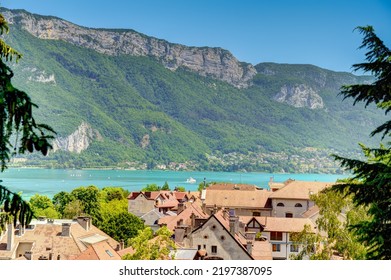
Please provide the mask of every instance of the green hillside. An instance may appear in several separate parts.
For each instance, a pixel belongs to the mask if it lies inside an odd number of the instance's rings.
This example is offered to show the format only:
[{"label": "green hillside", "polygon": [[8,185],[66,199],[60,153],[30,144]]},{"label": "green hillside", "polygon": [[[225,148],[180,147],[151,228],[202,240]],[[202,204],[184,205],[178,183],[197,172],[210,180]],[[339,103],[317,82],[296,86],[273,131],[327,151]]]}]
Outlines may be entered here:
[{"label": "green hillside", "polygon": [[[302,171],[303,165],[293,164],[288,158],[299,157],[310,164],[315,155],[325,162],[331,150],[346,154],[357,151],[357,142],[368,142],[368,134],[384,117],[372,109],[363,110],[363,106],[353,107],[351,101],[343,101],[338,95],[340,85],[368,81],[368,77],[357,77],[347,73],[337,73],[309,65],[288,65],[263,63],[256,66],[258,73],[254,78],[251,86],[245,89],[239,89],[224,82],[201,76],[184,68],[173,71],[167,69],[154,57],[139,57],[126,55],[110,56],[60,41],[39,39],[12,24],[10,34],[5,40],[24,55],[20,62],[11,66],[15,73],[14,82],[17,87],[28,92],[39,108],[35,113],[38,119],[51,125],[58,133],[58,137],[65,137],[73,133],[83,121],[99,132],[101,138],[93,140],[89,148],[80,153],[58,151],[45,158],[29,157],[29,164],[43,164],[50,167],[119,167],[154,168],[160,164],[187,163],[185,168],[231,170],[284,171]],[[323,109],[298,108],[275,100],[275,95],[283,86],[304,84],[317,90],[324,103]]]}]

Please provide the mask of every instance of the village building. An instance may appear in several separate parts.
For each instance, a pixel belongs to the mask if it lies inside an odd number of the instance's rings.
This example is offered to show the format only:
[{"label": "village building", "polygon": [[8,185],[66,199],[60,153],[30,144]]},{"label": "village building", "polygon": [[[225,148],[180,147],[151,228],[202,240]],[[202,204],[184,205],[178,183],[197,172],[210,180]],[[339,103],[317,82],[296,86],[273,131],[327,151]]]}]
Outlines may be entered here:
[{"label": "village building", "polygon": [[311,200],[310,196],[319,192],[333,185],[332,183],[299,181],[293,180],[289,180],[285,182],[284,186],[279,188],[275,191],[270,194],[269,199],[271,200],[272,214],[271,216],[277,217],[296,218],[300,218],[306,212],[315,206],[315,202]]},{"label": "village building", "polygon": [[294,243],[290,237],[292,233],[298,233],[302,231],[307,224],[313,234],[316,232],[316,225],[308,218],[295,218],[273,217],[239,217],[240,221],[245,224],[245,231],[254,233],[257,237],[256,239],[268,240],[272,247],[272,257],[276,260],[290,259],[291,254],[297,255],[301,249],[300,245]]},{"label": "village building", "polygon": [[26,227],[18,226],[14,228],[13,224],[9,224],[6,231],[0,237],[0,259],[7,260],[17,259],[18,260],[65,260],[78,259],[115,260],[120,259],[118,252],[123,248],[123,244],[116,241],[105,233],[92,225],[89,217],[78,217],[77,219],[71,220],[57,220],[42,218],[33,221]]},{"label": "village building", "polygon": [[239,186],[235,187],[234,183],[230,188],[226,183],[225,188],[213,186],[207,188],[202,191],[201,199],[203,208],[206,213],[211,214],[215,208],[220,209],[233,209],[237,215],[248,216],[271,216],[272,212],[272,206],[269,197],[271,194],[270,190],[260,189],[250,185],[249,187]]},{"label": "village building", "polygon": [[144,215],[152,210],[156,209],[161,213],[165,214],[169,211],[177,212],[178,203],[183,203],[189,201],[195,201],[197,197],[196,193],[187,192],[169,191],[154,191],[148,192],[140,191],[130,193],[128,197],[128,212],[140,217]]},{"label": "village building", "polygon": [[202,259],[223,260],[243,260],[266,259],[272,259],[271,248],[270,243],[266,241],[255,241],[255,235],[251,233],[247,235],[244,231],[244,225],[239,223],[238,216],[230,215],[227,210],[219,210],[218,212],[214,213],[197,227],[184,237],[182,241],[185,247],[197,249]]}]

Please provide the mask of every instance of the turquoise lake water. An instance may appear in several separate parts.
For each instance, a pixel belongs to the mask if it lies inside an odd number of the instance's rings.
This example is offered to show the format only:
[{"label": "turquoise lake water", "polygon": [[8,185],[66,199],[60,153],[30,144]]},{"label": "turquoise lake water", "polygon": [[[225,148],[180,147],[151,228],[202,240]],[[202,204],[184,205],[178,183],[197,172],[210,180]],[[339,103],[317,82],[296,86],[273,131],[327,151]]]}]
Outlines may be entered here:
[{"label": "turquoise lake water", "polygon": [[[156,184],[160,186],[167,182],[172,190],[177,186],[182,186],[191,191],[197,190],[198,184],[204,181],[209,182],[223,182],[253,184],[264,188],[268,188],[268,183],[271,177],[277,182],[282,182],[290,178],[297,180],[327,182],[335,182],[337,179],[346,177],[348,175],[312,174],[283,174],[261,173],[219,172],[211,172],[169,171],[148,171],[144,170],[140,171],[124,170],[70,170],[48,169],[25,169],[8,169],[0,175],[1,184],[15,192],[22,192],[22,196],[26,199],[37,193],[51,197],[61,191],[65,191],[69,192],[76,187],[94,185],[100,188],[111,186],[119,186],[131,191],[139,190],[149,184]],[[191,177],[195,179],[196,183],[192,184],[185,182]]]}]

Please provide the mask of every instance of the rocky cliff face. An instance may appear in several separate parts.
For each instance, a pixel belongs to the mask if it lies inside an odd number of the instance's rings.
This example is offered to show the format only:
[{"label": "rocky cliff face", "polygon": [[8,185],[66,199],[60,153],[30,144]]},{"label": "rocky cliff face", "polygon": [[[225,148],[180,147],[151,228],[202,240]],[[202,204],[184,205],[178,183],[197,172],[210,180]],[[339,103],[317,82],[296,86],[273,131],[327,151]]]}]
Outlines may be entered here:
[{"label": "rocky cliff face", "polygon": [[220,48],[210,48],[206,47],[200,48],[168,43],[167,41],[146,36],[132,30],[111,30],[84,28],[61,19],[53,17],[46,17],[34,15],[21,10],[9,10],[5,9],[1,11],[10,24],[19,24],[27,31],[31,34],[42,39],[62,40],[75,45],[85,47],[107,55],[119,55],[123,54],[137,56],[152,56],[158,59],[165,67],[174,71],[179,67],[185,67],[204,76],[209,76],[229,83],[239,88],[243,88],[249,86],[252,78],[257,73],[255,69],[251,64],[241,63],[228,51]]},{"label": "rocky cliff face", "polygon": [[297,85],[284,85],[281,89],[274,97],[275,101],[286,103],[290,105],[298,108],[302,107],[306,107],[312,109],[320,109],[324,108],[324,103],[322,97],[312,88],[307,85],[303,84]]},{"label": "rocky cliff face", "polygon": [[102,137],[98,131],[93,129],[88,123],[82,122],[80,126],[70,135],[66,137],[60,137],[55,139],[52,144],[53,146],[53,151],[62,150],[71,152],[80,153],[88,148],[92,141],[96,140],[101,141]]}]

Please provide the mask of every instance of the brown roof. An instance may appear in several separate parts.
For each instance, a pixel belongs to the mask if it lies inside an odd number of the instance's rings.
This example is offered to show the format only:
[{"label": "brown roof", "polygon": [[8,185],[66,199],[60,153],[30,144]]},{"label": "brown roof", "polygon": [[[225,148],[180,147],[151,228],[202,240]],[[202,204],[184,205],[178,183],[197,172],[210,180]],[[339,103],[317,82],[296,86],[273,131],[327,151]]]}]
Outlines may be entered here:
[{"label": "brown roof", "polygon": [[206,196],[205,203],[207,207],[213,207],[215,204],[217,207],[234,208],[269,208],[268,199],[272,192],[265,190],[251,190],[253,191],[245,190],[241,191],[237,190],[212,190],[212,191],[207,188],[206,191]]},{"label": "brown roof", "polygon": [[273,259],[272,254],[272,248],[271,243],[268,242],[270,241],[254,241],[252,249],[252,255],[255,260],[271,260]]},{"label": "brown roof", "polygon": [[310,218],[317,214],[319,214],[319,207],[316,205],[314,205],[305,212],[302,215],[302,217],[306,218]]},{"label": "brown roof", "polygon": [[271,231],[286,232],[301,232],[306,224],[310,225],[313,232],[315,232],[316,227],[313,223],[309,218],[296,218],[274,217],[269,217],[259,216],[255,217],[245,216],[240,216],[240,220],[247,225],[250,221],[254,219],[260,224],[264,227],[264,231],[271,232]]},{"label": "brown roof", "polygon": [[306,218],[295,218],[275,217],[266,217],[265,222],[266,220],[266,226],[263,231],[272,232],[270,231],[285,232],[299,232],[303,230],[305,225],[310,225],[312,232],[315,232],[316,227],[310,219]]},{"label": "brown roof", "polygon": [[[34,229],[26,229],[24,234],[21,236],[14,235],[14,245],[11,251],[2,250],[4,246],[0,246],[0,258],[11,258],[12,253],[17,250],[18,243],[20,247],[24,244],[32,244],[26,249],[33,253],[33,259],[35,260],[42,256],[49,258],[50,252],[55,259],[58,255],[62,259],[74,259],[87,249],[93,243],[93,240],[104,241],[112,248],[116,248],[119,243],[94,226],[92,224],[87,232],[78,222],[70,220],[54,220],[51,224],[45,221],[43,222],[33,220]],[[62,236],[62,223],[71,223],[70,236]],[[3,245],[7,243],[7,235],[6,233],[0,242]],[[17,254],[24,254],[25,249]],[[90,241],[91,243],[82,242],[84,241]],[[14,257],[20,257],[18,255]]]},{"label": "brown roof", "polygon": [[135,253],[135,250],[131,247],[127,247],[129,248],[126,248],[122,250],[118,251],[118,253],[121,257],[121,259],[124,255],[128,254],[132,254],[131,255]]},{"label": "brown roof", "polygon": [[84,252],[75,258],[75,260],[121,260],[121,257],[107,242],[103,241],[98,243],[90,245]]},{"label": "brown roof", "polygon": [[161,225],[165,224],[169,229],[173,231],[177,225],[180,220],[182,220],[182,224],[190,226],[191,224],[191,216],[193,212],[197,217],[204,218],[208,218],[209,216],[203,212],[203,211],[200,206],[196,203],[189,203],[187,204],[186,205],[186,209],[185,209],[176,216],[167,216],[160,218],[158,224]]},{"label": "brown roof", "polygon": [[322,190],[335,184],[336,183],[324,182],[317,182],[297,181],[293,180],[280,189],[274,192],[270,196],[270,198],[291,199],[301,199],[308,200],[311,193],[315,194]]},{"label": "brown roof", "polygon": [[253,191],[257,189],[258,187],[254,185],[243,184],[225,183],[216,183],[211,185],[206,189],[209,190],[242,190]]}]

